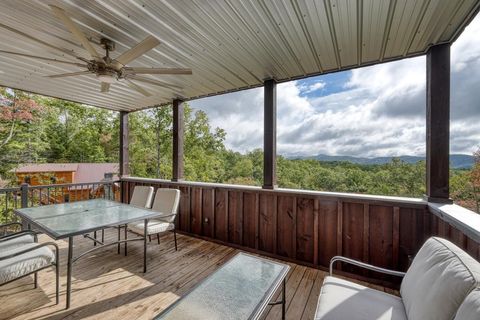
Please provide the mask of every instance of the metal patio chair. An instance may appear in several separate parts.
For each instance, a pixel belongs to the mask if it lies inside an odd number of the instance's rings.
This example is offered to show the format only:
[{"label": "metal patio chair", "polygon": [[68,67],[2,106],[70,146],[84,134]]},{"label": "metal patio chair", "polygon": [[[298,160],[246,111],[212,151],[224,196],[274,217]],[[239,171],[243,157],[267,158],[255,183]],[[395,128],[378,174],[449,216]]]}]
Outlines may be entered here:
[{"label": "metal patio chair", "polygon": [[[0,238],[0,286],[2,286],[19,279],[34,274],[34,288],[38,288],[38,272],[44,269],[54,266],[56,273],[56,304],[59,304],[59,248],[54,242],[37,243],[37,235],[34,231],[28,230],[23,230],[12,234],[6,235]],[[1,224],[0,228],[6,226]],[[50,249],[54,246],[55,250]]]},{"label": "metal patio chair", "polygon": [[[178,209],[180,198],[180,190],[176,189],[163,188],[159,188],[156,192],[153,204],[151,210],[159,212],[159,217],[149,220],[147,227],[147,234],[151,242],[151,235],[156,233],[158,244],[160,244],[160,234],[169,231],[173,231],[175,246],[175,250],[177,250],[177,245],[175,219],[178,211]],[[128,224],[128,229],[137,234],[144,235],[144,221],[137,222]]]},{"label": "metal patio chair", "polygon": [[[135,186],[132,196],[129,203],[131,205],[143,208],[151,208],[154,191],[154,188],[150,186]],[[127,226],[118,226],[118,241],[120,241],[121,228],[124,228],[124,232],[125,240],[127,239]],[[127,255],[127,241],[124,244],[125,255]],[[118,253],[120,253],[120,242],[118,245]]]}]

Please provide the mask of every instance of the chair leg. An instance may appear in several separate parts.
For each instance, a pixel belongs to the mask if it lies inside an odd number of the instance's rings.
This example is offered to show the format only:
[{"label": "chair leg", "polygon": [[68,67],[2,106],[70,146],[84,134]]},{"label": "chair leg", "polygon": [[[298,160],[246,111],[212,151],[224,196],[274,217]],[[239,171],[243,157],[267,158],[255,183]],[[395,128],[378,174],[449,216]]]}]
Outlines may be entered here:
[{"label": "chair leg", "polygon": [[103,228],[102,231],[102,243],[106,242],[104,240],[105,233]]},{"label": "chair leg", "polygon": [[[118,226],[118,241],[120,241],[120,236],[121,230],[120,226]],[[120,243],[118,243],[117,246],[117,254],[120,254]]]},{"label": "chair leg", "polygon": [[[127,231],[128,233],[127,223],[125,226],[124,237],[126,241],[128,236]],[[125,242],[124,245],[124,251],[125,251],[124,253],[126,257],[127,255],[127,242]]]},{"label": "chair leg", "polygon": [[58,261],[55,266],[56,272],[56,303],[58,306],[59,302],[59,293],[60,289],[59,278],[59,266]]},{"label": "chair leg", "polygon": [[149,241],[150,243],[151,241],[151,235],[148,235]]},{"label": "chair leg", "polygon": [[159,245],[160,243],[160,233],[157,233],[157,241]]},{"label": "chair leg", "polygon": [[[94,238],[96,241],[97,237],[97,231],[94,231]],[[97,244],[95,240],[93,245],[96,246]]]},{"label": "chair leg", "polygon": [[175,246],[175,250],[178,251],[177,248],[177,241],[176,234],[176,230],[175,229],[173,230],[174,234],[174,238]]},{"label": "chair leg", "polygon": [[36,271],[34,274],[34,288],[36,289],[38,286],[38,274]]}]

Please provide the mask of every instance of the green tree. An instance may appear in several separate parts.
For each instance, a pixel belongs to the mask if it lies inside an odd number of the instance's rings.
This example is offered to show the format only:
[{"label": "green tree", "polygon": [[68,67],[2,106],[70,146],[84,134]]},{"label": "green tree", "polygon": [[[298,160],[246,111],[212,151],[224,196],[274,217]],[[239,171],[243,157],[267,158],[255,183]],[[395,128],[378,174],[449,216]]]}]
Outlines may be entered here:
[{"label": "green tree", "polygon": [[36,102],[31,95],[18,90],[0,88],[0,175],[4,176],[9,176],[9,171],[19,163],[26,163],[42,161],[42,156],[44,151],[48,144],[45,141],[45,129],[44,122],[41,120],[46,111],[43,105]]}]

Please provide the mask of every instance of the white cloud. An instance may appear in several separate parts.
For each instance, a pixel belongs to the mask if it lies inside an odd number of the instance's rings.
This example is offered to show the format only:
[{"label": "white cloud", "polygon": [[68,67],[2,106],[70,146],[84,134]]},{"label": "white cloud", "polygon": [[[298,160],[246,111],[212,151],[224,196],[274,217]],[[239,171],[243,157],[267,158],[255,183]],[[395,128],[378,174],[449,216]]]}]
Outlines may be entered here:
[{"label": "white cloud", "polygon": [[190,103],[193,108],[203,110],[208,114],[212,128],[220,127],[226,130],[227,134],[225,143],[227,148],[235,150],[243,153],[263,146],[263,88],[256,88],[222,95],[195,100]]},{"label": "white cloud", "polygon": [[303,94],[306,94],[314,92],[325,88],[326,84],[324,81],[317,81],[311,84],[298,86],[300,87],[299,88]]},{"label": "white cloud", "polygon": [[[308,93],[327,88],[329,84],[321,79],[305,86],[296,81],[279,84],[277,90],[278,115],[277,124],[278,130],[277,149],[280,154],[290,154],[313,155],[318,154],[368,156],[425,155],[425,86],[426,78],[425,56],[351,70],[343,91],[318,97],[309,97]],[[478,16],[452,46],[452,80],[451,103],[452,108],[451,137],[451,153],[470,153],[475,150],[480,142],[480,82],[478,76],[480,72],[480,42],[477,37],[480,32],[480,17]],[[193,101],[192,106],[207,111],[214,126],[223,127],[227,132],[227,147],[242,152],[262,147],[263,139],[263,89],[259,88],[225,95]]]}]

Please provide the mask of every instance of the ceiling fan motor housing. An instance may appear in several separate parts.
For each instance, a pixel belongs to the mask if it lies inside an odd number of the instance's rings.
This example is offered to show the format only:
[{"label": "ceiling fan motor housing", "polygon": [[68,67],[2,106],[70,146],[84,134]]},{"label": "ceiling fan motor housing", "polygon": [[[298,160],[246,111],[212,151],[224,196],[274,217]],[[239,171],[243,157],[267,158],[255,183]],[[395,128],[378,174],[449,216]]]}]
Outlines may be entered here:
[{"label": "ceiling fan motor housing", "polygon": [[103,82],[111,83],[115,82],[118,78],[118,74],[117,71],[111,68],[104,66],[97,65],[97,70],[95,71],[97,78]]}]

